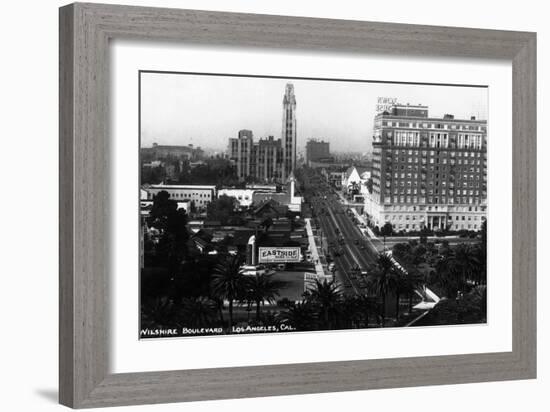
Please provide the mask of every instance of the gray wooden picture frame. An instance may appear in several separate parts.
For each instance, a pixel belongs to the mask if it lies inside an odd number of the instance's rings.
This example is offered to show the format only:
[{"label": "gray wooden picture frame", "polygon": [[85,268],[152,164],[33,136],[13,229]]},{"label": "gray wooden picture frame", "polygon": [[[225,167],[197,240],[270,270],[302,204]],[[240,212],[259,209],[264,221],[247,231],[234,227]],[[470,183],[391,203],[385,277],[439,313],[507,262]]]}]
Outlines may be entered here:
[{"label": "gray wooden picture frame", "polygon": [[[77,3],[60,8],[60,218],[59,397],[62,404],[76,408],[281,395],[536,378],[536,33],[321,19]],[[513,236],[513,346],[511,352],[387,359],[119,374],[109,374],[108,313],[108,262],[107,215],[109,163],[108,125],[109,119],[109,40],[114,38],[185,42],[201,45],[215,44],[299,50],[329,50],[359,53],[409,54],[431,56],[494,58],[511,61],[513,66],[513,219],[511,231],[503,224],[503,236]]]}]

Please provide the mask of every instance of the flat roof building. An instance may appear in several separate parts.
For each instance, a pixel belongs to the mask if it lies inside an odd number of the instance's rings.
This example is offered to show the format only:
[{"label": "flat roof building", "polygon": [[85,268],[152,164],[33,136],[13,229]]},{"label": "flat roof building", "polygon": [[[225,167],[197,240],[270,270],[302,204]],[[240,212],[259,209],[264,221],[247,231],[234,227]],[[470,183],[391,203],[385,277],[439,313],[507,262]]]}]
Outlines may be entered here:
[{"label": "flat roof building", "polygon": [[329,142],[320,141],[313,139],[311,139],[306,142],[306,162],[309,166],[311,162],[316,162],[322,159],[330,159],[330,146]]},{"label": "flat roof building", "polygon": [[239,207],[248,207],[252,205],[253,200],[253,196],[255,192],[254,190],[248,189],[225,188],[218,191],[218,196],[227,196],[232,197],[237,200]]},{"label": "flat roof building", "polygon": [[[187,200],[191,201],[197,209],[205,209],[208,203],[210,203],[216,196],[216,185],[171,185],[160,184],[156,185],[151,185],[143,186],[142,189],[148,193],[148,199],[152,200],[155,195],[162,191],[169,192],[170,198],[178,202],[183,202]],[[143,198],[143,191],[141,195]]]},{"label": "flat roof building", "polygon": [[149,148],[145,147],[141,148],[141,154],[144,155],[146,154],[152,156],[153,159],[165,159],[168,157],[182,157],[190,160],[194,160],[199,159],[203,157],[204,153],[200,146],[194,146],[192,143],[186,146],[178,145],[160,145],[156,143],[153,143],[152,147]]}]

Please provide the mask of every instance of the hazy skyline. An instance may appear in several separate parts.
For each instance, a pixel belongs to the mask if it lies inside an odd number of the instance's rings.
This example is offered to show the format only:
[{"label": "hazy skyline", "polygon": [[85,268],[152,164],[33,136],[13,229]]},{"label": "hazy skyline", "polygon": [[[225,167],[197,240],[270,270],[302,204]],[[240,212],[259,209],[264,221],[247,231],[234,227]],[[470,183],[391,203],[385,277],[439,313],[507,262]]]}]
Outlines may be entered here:
[{"label": "hazy skyline", "polygon": [[440,117],[447,113],[454,114],[456,118],[469,118],[473,116],[482,119],[487,119],[488,88],[478,87],[402,84],[293,79],[289,78],[282,79],[166,73],[141,73],[141,147],[150,147],[153,143],[175,145],[193,144],[201,147],[220,151],[227,149],[228,137],[236,137],[240,129],[252,129],[255,140],[272,135],[277,139],[281,137],[282,125],[282,101],[286,83],[293,82],[297,103],[296,115],[297,119],[298,150],[302,150],[307,140],[311,138],[328,141],[332,152],[354,151],[359,152],[371,151],[373,122],[378,97],[396,98],[402,104],[421,104],[429,106],[429,116]]}]

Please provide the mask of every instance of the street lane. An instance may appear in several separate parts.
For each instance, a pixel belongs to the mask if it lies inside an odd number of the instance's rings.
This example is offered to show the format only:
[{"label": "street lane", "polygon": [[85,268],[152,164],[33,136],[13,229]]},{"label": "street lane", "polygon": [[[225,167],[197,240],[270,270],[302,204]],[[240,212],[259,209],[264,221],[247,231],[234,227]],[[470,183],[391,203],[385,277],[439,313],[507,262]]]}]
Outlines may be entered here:
[{"label": "street lane", "polygon": [[[337,268],[337,276],[340,284],[347,288],[349,288],[345,285],[350,285],[350,288],[357,294],[359,293],[358,286],[354,280],[350,276],[353,265],[353,263],[347,254],[345,253],[336,257],[333,253],[333,260]],[[319,219],[323,232],[326,234],[329,244],[337,244],[338,237],[335,231],[333,224],[331,224],[326,216],[320,214]]]},{"label": "street lane", "polygon": [[[372,269],[376,262],[378,256],[378,252],[374,246],[368,243],[364,236],[357,226],[345,212],[343,207],[339,202],[332,200],[330,204],[330,208],[331,215],[334,219],[335,223],[342,233],[343,236],[346,241],[346,245],[359,260],[358,265],[364,270]],[[365,249],[360,249],[362,244]],[[354,244],[357,240],[358,245]]]},{"label": "street lane", "polygon": [[320,181],[319,177],[306,173],[302,176],[303,185],[306,189],[306,201],[310,205],[316,221],[328,245],[329,253],[337,269],[335,276],[338,281],[345,286],[345,294],[364,294],[365,279],[357,272],[357,268],[368,273],[375,266],[379,252],[373,243],[368,240],[350,216],[346,212],[347,208],[339,202],[337,194],[324,182]]}]

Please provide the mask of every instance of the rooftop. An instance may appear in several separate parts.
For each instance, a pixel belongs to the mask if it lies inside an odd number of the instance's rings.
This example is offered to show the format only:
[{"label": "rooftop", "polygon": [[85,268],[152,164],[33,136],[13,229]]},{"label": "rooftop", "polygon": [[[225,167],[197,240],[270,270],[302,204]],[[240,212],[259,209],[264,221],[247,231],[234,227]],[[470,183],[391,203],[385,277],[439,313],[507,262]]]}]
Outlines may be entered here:
[{"label": "rooftop", "polygon": [[389,110],[377,114],[374,118],[394,118],[417,119],[421,118],[425,121],[465,122],[486,123],[486,120],[480,120],[476,119],[476,116],[471,116],[470,119],[455,119],[454,115],[450,114],[446,114],[441,117],[429,117],[429,110],[428,106],[421,105],[399,104],[394,104]]},{"label": "rooftop", "polygon": [[158,189],[209,189],[214,189],[217,187],[214,185],[174,185],[160,184],[157,184],[153,185],[143,186],[142,188],[146,190],[147,188]]}]

